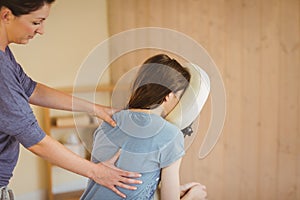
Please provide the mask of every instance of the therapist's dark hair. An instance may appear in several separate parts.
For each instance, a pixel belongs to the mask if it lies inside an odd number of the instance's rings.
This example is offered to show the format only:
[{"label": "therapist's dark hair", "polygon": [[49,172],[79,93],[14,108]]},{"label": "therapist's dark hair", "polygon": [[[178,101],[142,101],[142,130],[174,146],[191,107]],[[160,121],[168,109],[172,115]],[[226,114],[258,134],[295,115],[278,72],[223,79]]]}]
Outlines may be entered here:
[{"label": "therapist's dark hair", "polygon": [[189,84],[190,78],[191,76],[187,69],[182,66],[175,60],[164,54],[158,54],[146,60],[142,65],[138,72],[135,80],[132,87],[132,93],[129,102],[127,106],[128,109],[133,108],[148,109],[152,109],[157,107],[164,102],[167,95],[172,92],[175,93],[181,90],[185,90]]},{"label": "therapist's dark hair", "polygon": [[17,16],[17,17],[19,16],[28,14],[37,10],[44,6],[46,4],[50,4],[54,2],[56,0],[0,0],[0,8],[5,7],[6,7],[12,11],[13,15]]}]

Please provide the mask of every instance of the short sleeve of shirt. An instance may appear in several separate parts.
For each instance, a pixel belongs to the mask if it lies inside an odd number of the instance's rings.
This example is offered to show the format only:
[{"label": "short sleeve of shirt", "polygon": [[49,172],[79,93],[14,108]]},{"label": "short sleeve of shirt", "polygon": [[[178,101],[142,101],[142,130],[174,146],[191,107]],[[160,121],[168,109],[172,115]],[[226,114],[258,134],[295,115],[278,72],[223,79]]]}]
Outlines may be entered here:
[{"label": "short sleeve of shirt", "polygon": [[35,88],[36,84],[32,79],[28,77],[21,67],[15,60],[8,47],[5,53],[1,52],[0,59],[0,89],[1,93],[0,98],[0,104],[1,108],[0,117],[1,122],[0,125],[0,132],[14,137],[26,148],[31,146],[37,143],[42,140],[45,136],[45,134],[39,126],[35,117],[29,104],[29,98],[33,92]]},{"label": "short sleeve of shirt", "polygon": [[181,158],[185,154],[184,147],[184,139],[183,135],[179,129],[178,129],[176,137],[173,138],[169,143],[165,145],[161,151],[160,158],[160,168],[162,168],[166,167],[170,165],[177,160]]},{"label": "short sleeve of shirt", "polygon": [[9,48],[6,49],[8,55],[11,60],[12,63],[15,68],[15,71],[18,78],[18,81],[21,85],[24,90],[27,97],[30,97],[33,92],[35,88],[37,83],[30,78],[24,71],[22,67],[18,64]]}]

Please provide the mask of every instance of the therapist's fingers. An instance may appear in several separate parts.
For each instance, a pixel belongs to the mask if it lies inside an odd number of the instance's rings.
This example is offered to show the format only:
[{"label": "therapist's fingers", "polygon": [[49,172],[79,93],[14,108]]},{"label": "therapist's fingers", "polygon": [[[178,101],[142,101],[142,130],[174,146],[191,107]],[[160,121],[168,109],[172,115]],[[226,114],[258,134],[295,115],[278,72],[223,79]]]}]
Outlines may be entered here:
[{"label": "therapist's fingers", "polygon": [[116,122],[112,119],[112,115],[120,110],[109,107],[98,105],[95,106],[95,111],[94,111],[96,116],[101,119],[108,123],[112,126],[114,127],[116,126]]},{"label": "therapist's fingers", "polygon": [[[104,165],[116,171],[113,172],[116,173],[118,177],[116,180],[115,186],[116,186],[131,190],[135,190],[138,189],[134,186],[130,185],[127,184],[139,184],[143,183],[139,180],[133,178],[137,178],[141,177],[141,174],[133,172],[130,172],[118,169],[119,168],[115,167],[115,163],[116,163],[121,153],[121,150],[119,150],[111,159],[107,161],[102,163]],[[115,187],[111,189],[117,194],[123,197],[123,194]]]},{"label": "therapist's fingers", "polygon": [[124,198],[126,197],[123,193],[119,191],[116,187],[117,186],[127,189],[131,190],[135,190],[138,189],[134,186],[130,185],[127,184],[139,184],[142,182],[134,178],[140,177],[140,174],[137,173],[124,171],[117,168],[113,165],[112,166],[110,161],[105,163],[97,163],[99,171],[97,172],[97,176],[93,178],[94,181],[110,189],[118,195]]},{"label": "therapist's fingers", "polygon": [[[119,150],[111,159],[102,163],[102,164],[107,166],[108,167],[117,171],[122,178],[120,178],[120,181],[124,183],[135,184],[140,184],[141,182],[140,180],[132,179],[130,178],[137,178],[141,177],[141,174],[133,172],[125,171],[120,169],[115,166],[115,164],[119,157],[121,153],[121,150]],[[127,185],[126,187],[125,185],[124,188],[128,189]],[[120,183],[118,186],[122,187]]]}]

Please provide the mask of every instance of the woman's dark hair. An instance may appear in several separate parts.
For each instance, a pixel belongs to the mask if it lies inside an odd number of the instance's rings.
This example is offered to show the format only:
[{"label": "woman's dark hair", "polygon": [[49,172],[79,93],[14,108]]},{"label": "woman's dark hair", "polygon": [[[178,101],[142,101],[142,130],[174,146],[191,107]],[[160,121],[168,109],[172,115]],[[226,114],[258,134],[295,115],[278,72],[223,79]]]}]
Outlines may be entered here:
[{"label": "woman's dark hair", "polygon": [[181,90],[185,90],[189,84],[190,78],[190,73],[175,60],[164,54],[158,54],[146,60],[142,65],[137,74],[136,79],[133,84],[131,97],[127,106],[128,109],[133,108],[148,109],[152,109],[157,107],[164,102],[166,96],[171,92],[175,93]]},{"label": "woman's dark hair", "polygon": [[16,17],[23,15],[28,14],[39,9],[45,5],[46,4],[50,4],[54,2],[56,0],[0,0],[0,8],[5,7],[9,8]]}]

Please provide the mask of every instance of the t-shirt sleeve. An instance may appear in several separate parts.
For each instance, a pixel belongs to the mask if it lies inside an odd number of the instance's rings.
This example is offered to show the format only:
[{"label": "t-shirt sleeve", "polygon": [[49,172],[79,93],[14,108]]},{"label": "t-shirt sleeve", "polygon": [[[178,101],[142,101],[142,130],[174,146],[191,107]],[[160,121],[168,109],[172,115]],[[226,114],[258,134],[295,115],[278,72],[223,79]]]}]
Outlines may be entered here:
[{"label": "t-shirt sleeve", "polygon": [[[24,71],[20,64],[16,61],[9,47],[5,50],[7,51],[14,68],[16,68],[15,69],[14,73],[16,74],[15,77],[18,82],[22,88],[24,90],[27,97],[30,97],[33,92],[35,88],[37,83],[30,78]],[[8,70],[9,70],[9,68],[5,69]]]},{"label": "t-shirt sleeve", "polygon": [[35,81],[34,81],[28,76],[27,75],[19,64],[17,64],[18,68],[19,78],[20,76],[20,82],[24,90],[27,97],[29,98],[32,94],[37,84]]},{"label": "t-shirt sleeve", "polygon": [[182,133],[178,130],[176,135],[169,143],[165,145],[161,151],[160,158],[160,168],[162,168],[166,167],[170,165],[177,160],[181,158],[185,154],[184,147],[184,138]]},{"label": "t-shirt sleeve", "polygon": [[34,90],[36,85],[36,83],[29,78],[24,72],[20,66],[21,65],[15,64],[12,68],[11,63],[5,63],[5,59],[1,59],[0,64],[1,65],[0,72],[0,89],[1,93],[0,98],[0,104],[1,108],[0,117],[1,122],[0,125],[0,132],[4,133],[8,135],[13,136],[25,147],[27,148],[41,141],[45,136],[44,131],[40,128],[36,119],[29,104],[28,99]]}]

